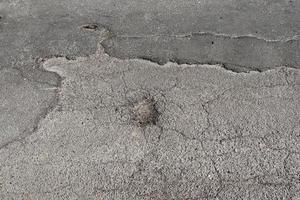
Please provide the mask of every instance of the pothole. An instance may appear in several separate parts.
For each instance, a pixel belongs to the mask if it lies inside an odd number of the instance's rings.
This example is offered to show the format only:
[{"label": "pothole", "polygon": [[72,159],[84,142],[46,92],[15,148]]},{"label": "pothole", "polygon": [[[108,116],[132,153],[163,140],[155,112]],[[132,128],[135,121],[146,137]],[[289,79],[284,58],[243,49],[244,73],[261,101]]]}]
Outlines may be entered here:
[{"label": "pothole", "polygon": [[135,123],[139,126],[143,127],[147,125],[152,124],[156,125],[158,120],[159,113],[156,108],[156,103],[153,97],[144,97],[143,99],[134,104],[132,111],[133,111],[133,119]]},{"label": "pothole", "polygon": [[81,26],[81,28],[88,30],[97,30],[99,26],[97,25],[99,24],[93,23],[89,23],[91,24],[86,24]]}]

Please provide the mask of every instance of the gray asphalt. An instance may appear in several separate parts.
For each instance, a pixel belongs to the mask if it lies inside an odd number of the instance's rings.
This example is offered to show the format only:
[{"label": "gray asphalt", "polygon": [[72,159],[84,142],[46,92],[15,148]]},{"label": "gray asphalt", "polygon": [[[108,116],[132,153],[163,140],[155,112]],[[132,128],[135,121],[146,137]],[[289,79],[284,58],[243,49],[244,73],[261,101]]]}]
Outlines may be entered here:
[{"label": "gray asphalt", "polygon": [[[300,109],[299,87],[300,49],[299,43],[300,21],[300,1],[295,0],[213,1],[181,1],[177,0],[151,1],[66,0],[62,1],[22,0],[2,0],[0,6],[0,199],[7,199],[287,199],[300,200],[300,165],[299,161]],[[134,109],[143,98],[151,98],[155,104],[156,118],[148,124],[140,125],[135,116]]]}]

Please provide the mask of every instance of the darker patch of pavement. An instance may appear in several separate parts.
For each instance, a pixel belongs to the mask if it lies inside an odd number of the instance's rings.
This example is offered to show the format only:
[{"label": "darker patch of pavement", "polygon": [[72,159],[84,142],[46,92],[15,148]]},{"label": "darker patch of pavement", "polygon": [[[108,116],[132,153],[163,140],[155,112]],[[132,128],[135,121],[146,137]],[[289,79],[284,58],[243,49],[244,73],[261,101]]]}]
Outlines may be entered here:
[{"label": "darker patch of pavement", "polygon": [[281,66],[285,66],[295,68],[300,68],[300,41],[295,39],[284,41],[270,40],[270,41],[250,36],[233,37],[208,33],[195,33],[186,35],[173,35],[129,36],[116,36],[109,38],[102,42],[103,47],[108,54],[115,57],[123,59],[130,58],[136,58],[149,60],[162,65],[168,62],[175,62],[179,64],[220,64],[226,69],[236,72],[263,71]]},{"label": "darker patch of pavement", "polygon": [[98,32],[85,31],[78,29],[79,24],[85,24],[90,20],[82,19],[74,20],[71,16],[67,15],[57,16],[55,17],[25,18],[14,19],[5,17],[6,23],[0,23],[0,37],[5,39],[0,42],[0,79],[1,85],[0,90],[3,97],[3,107],[0,106],[1,115],[0,120],[0,135],[2,138],[0,141],[0,148],[4,147],[17,140],[20,140],[36,131],[40,120],[46,116],[56,106],[58,99],[58,89],[61,83],[61,78],[57,73],[46,71],[41,67],[41,63],[49,58],[58,57],[64,57],[69,60],[74,60],[78,56],[87,56],[96,52],[99,36]]},{"label": "darker patch of pavement", "polygon": [[[1,85],[0,90],[1,94],[0,101],[1,102],[0,109],[1,116],[0,119],[0,149],[5,147],[15,141],[21,140],[36,131],[40,120],[46,117],[46,115],[54,109],[58,100],[58,94],[57,90],[60,88],[61,78],[55,73],[50,72],[48,73],[37,70],[33,73],[25,74],[25,71],[15,68],[3,68],[0,73],[0,81]],[[56,78],[57,80],[50,84],[47,79],[43,80],[43,76],[49,76],[49,74]]]}]

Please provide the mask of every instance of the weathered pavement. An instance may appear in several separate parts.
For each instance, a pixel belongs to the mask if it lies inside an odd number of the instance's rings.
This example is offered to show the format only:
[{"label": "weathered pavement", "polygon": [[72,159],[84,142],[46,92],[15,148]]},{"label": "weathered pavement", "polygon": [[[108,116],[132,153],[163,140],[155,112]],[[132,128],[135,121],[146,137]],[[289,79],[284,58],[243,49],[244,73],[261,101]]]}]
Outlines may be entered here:
[{"label": "weathered pavement", "polygon": [[[299,45],[299,1],[227,1],[185,1],[142,2],[138,1],[85,1],[54,1],[44,2],[36,0],[20,1],[0,1],[0,188],[0,199],[289,199],[300,200],[300,185],[299,140],[300,136]],[[133,119],[132,112],[134,105],[145,96],[153,97],[158,114],[157,123],[141,127]]]},{"label": "weathered pavement", "polygon": [[[56,88],[59,92],[59,101],[55,109],[40,122],[36,132],[23,140],[9,145],[1,150],[1,199],[291,199],[295,200],[300,198],[299,172],[300,96],[300,75],[298,70],[283,67],[261,73],[253,72],[248,74],[231,72],[215,65],[179,65],[171,63],[162,66],[145,61],[135,60],[121,60],[109,57],[101,47],[97,54],[89,57],[81,57],[73,61],[62,58],[54,58],[44,62],[45,69],[58,73],[63,79],[61,88]],[[143,127],[137,126],[132,117],[133,104],[145,96],[150,96],[154,98],[159,115],[157,123]]]}]

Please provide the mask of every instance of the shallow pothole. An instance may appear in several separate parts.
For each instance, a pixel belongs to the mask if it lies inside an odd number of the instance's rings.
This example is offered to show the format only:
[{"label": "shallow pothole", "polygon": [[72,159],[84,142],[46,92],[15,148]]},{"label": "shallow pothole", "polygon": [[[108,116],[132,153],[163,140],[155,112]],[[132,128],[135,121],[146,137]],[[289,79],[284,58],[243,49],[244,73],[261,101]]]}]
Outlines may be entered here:
[{"label": "shallow pothole", "polygon": [[133,105],[133,110],[132,108],[134,122],[139,126],[143,127],[147,125],[152,124],[156,125],[158,120],[159,113],[156,108],[156,103],[153,97],[144,97],[143,99],[137,102]]}]

